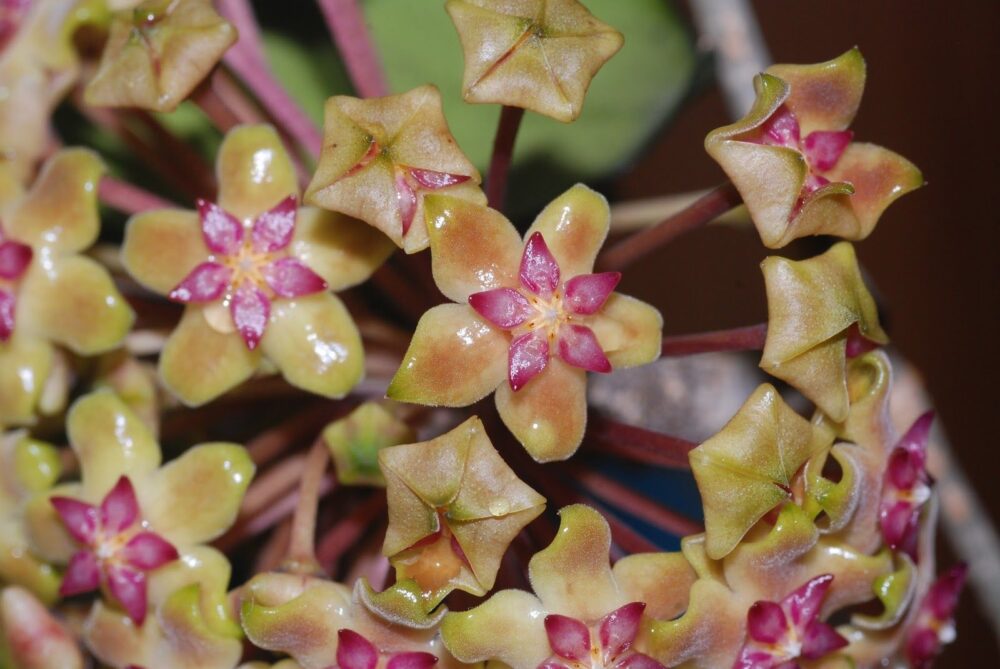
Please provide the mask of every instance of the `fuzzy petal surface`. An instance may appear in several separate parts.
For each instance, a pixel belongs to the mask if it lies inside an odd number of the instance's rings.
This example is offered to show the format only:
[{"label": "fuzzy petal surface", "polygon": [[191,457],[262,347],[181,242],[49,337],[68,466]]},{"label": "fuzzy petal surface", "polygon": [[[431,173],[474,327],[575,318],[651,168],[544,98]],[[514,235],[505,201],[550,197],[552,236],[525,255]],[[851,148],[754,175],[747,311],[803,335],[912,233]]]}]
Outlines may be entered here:
[{"label": "fuzzy petal surface", "polygon": [[[536,667],[551,654],[548,639],[543,626],[537,623],[546,613],[545,608],[537,597],[521,590],[502,590],[474,608],[463,612],[449,612],[442,621],[441,634],[447,649],[459,660],[468,663],[497,659],[512,667]],[[501,629],[506,631],[503,635],[495,633]],[[517,643],[510,643],[510,639],[517,639]]]},{"label": "fuzzy petal surface", "polygon": [[564,279],[591,273],[597,254],[606,239],[610,223],[610,209],[604,196],[583,184],[577,184],[550,202],[539,214],[525,235],[525,239],[530,239],[535,233],[540,233],[559,266]]},{"label": "fuzzy petal surface", "polygon": [[768,73],[778,77],[789,84],[791,92],[786,103],[799,120],[802,135],[806,136],[815,130],[841,130],[850,125],[859,107],[866,79],[866,65],[859,49],[855,47],[829,61],[809,65],[789,64],[776,64],[767,69]]},{"label": "fuzzy petal surface", "polygon": [[290,253],[311,268],[325,280],[330,290],[339,291],[365,281],[391,255],[395,248],[391,241],[378,231],[358,220],[345,215],[312,207],[299,208],[294,234],[290,246]]},{"label": "fuzzy petal surface", "polygon": [[612,293],[601,310],[589,322],[589,326],[596,336],[602,350],[614,369],[621,369],[649,363],[659,358],[661,352],[663,319],[659,311],[650,305],[637,299],[618,293]]},{"label": "fuzzy petal surface", "polygon": [[138,214],[130,218],[126,226],[122,250],[122,261],[129,274],[146,287],[158,293],[165,295],[181,282],[191,271],[209,255],[209,250],[204,241],[197,213],[191,211],[175,209],[163,209]]},{"label": "fuzzy petal surface", "polygon": [[228,133],[219,149],[216,161],[216,171],[219,184],[218,205],[240,219],[252,219],[274,207],[289,196],[297,196],[299,192],[295,172],[290,159],[281,141],[273,127],[264,124],[239,126]]}]

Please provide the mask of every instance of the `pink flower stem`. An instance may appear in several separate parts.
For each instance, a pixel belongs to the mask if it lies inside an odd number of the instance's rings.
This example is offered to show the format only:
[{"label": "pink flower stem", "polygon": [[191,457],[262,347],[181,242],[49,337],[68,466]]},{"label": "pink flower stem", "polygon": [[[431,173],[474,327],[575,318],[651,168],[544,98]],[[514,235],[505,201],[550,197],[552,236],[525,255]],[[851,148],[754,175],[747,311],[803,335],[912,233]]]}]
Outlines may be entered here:
[{"label": "pink flower stem", "polygon": [[503,106],[501,112],[493,147],[487,178],[486,191],[489,206],[498,210],[502,208],[506,193],[509,169],[512,159],[514,146],[519,127],[524,114],[524,109],[519,107]]},{"label": "pink flower stem", "polygon": [[[334,403],[319,401],[309,404],[275,427],[261,433],[246,444],[247,451],[256,465],[260,467],[281,456],[295,444],[317,433],[327,423],[345,415],[357,405],[357,401],[350,400]],[[263,478],[259,478],[251,487],[252,488]]]},{"label": "pink flower stem", "polygon": [[386,496],[380,491],[376,491],[349,514],[341,519],[325,532],[317,544],[316,555],[320,564],[327,573],[331,573],[342,555],[353,547],[364,533],[371,529],[384,512],[386,507]]},{"label": "pink flower stem", "polygon": [[217,4],[219,11],[236,27],[240,37],[237,43],[227,51],[223,61],[244,83],[263,106],[300,146],[313,156],[318,156],[322,145],[322,134],[315,124],[276,80],[265,58],[261,36],[249,0],[220,0]]},{"label": "pink flower stem", "polygon": [[126,214],[134,214],[150,210],[177,207],[174,204],[160,197],[141,188],[109,176],[103,176],[98,187],[98,198],[105,204]]},{"label": "pink flower stem", "polygon": [[620,508],[662,530],[679,537],[704,531],[698,523],[664,507],[643,495],[586,465],[574,464],[572,468],[576,479],[588,493],[607,502],[612,503]]},{"label": "pink flower stem", "polygon": [[662,355],[677,357],[709,352],[726,351],[755,351],[763,349],[767,334],[767,322],[754,325],[701,333],[664,337],[662,345]]},{"label": "pink flower stem", "polygon": [[589,443],[601,452],[612,453],[636,462],[673,469],[690,469],[688,453],[699,445],[677,437],[666,435],[642,428],[623,424],[601,416],[592,416],[588,431]]},{"label": "pink flower stem", "polygon": [[284,564],[286,570],[299,573],[314,573],[320,571],[315,551],[315,534],[318,505],[324,476],[330,459],[329,450],[323,438],[318,438],[313,444],[306,458],[304,471],[299,488],[298,500],[293,518],[290,541]]},{"label": "pink flower stem", "polygon": [[598,257],[596,265],[602,271],[621,270],[685,233],[703,226],[729,210],[739,205],[742,201],[734,185],[729,181],[710,191],[689,206],[655,225],[630,235],[604,252]]},{"label": "pink flower stem", "polygon": [[224,134],[241,123],[241,119],[232,110],[217,94],[213,88],[209,80],[198,87],[190,98],[219,130]]},{"label": "pink flower stem", "polygon": [[389,91],[381,61],[368,29],[363,12],[356,0],[316,0],[325,19],[357,94],[365,98],[387,96]]}]

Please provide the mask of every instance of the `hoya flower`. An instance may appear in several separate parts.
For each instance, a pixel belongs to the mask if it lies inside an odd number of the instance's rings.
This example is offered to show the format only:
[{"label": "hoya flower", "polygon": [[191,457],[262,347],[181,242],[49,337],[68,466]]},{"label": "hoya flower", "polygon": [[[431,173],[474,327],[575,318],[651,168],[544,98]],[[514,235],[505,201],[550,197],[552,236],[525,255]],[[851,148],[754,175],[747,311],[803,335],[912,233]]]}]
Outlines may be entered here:
[{"label": "hoya flower", "polygon": [[403,94],[379,98],[361,99],[348,96],[333,96],[325,104],[324,141],[317,169],[306,191],[306,202],[361,219],[380,230],[408,254],[427,248],[429,243],[424,218],[424,198],[427,193],[442,192],[485,205],[485,197],[479,188],[480,175],[458,146],[447,125],[438,88],[427,84]]},{"label": "hoya flower", "polygon": [[6,587],[0,595],[0,656],[4,661],[4,665],[24,669],[83,669],[85,665],[83,656],[71,631],[61,622],[37,599],[28,591],[18,587]]},{"label": "hoya flower", "polygon": [[500,213],[486,207],[447,196],[429,196],[426,203],[435,282],[444,294],[456,303],[433,307],[420,319],[410,347],[386,394],[393,399],[429,405],[462,406],[474,403],[496,389],[496,404],[504,423],[537,461],[563,460],[573,454],[582,440],[586,421],[586,371],[604,372],[652,362],[660,353],[662,320],[656,308],[613,291],[619,279],[616,273],[591,274],[594,260],[609,228],[609,209],[602,195],[578,184],[552,202],[541,212],[522,242],[513,226]]},{"label": "hoya flower", "polygon": [[879,513],[882,532],[886,543],[893,549],[907,553],[912,559],[917,560],[917,541],[921,508],[931,496],[930,477],[925,468],[927,443],[933,416],[933,412],[928,412],[919,417],[899,441],[890,454],[884,473],[882,496]]},{"label": "hoya flower", "polygon": [[594,75],[623,46],[624,38],[618,31],[598,20],[578,0],[528,0],[516,3],[493,0],[448,0],[446,8],[458,32],[464,54],[463,96],[468,103],[494,103],[528,109],[564,122],[574,121],[581,112],[586,92]]},{"label": "hoya flower", "polygon": [[48,494],[33,499],[25,511],[32,551],[55,564],[68,564],[60,594],[75,595],[102,586],[114,606],[122,609],[136,628],[142,627],[149,611],[150,591],[161,587],[153,581],[172,563],[185,570],[197,554],[198,547],[222,533],[233,522],[254,468],[244,449],[233,444],[217,443],[195,446],[160,469],[160,450],[146,426],[117,396],[104,390],[77,400],[66,417],[69,442],[80,463],[82,482],[61,485]]},{"label": "hoya flower", "polygon": [[746,401],[737,413],[721,431],[689,453],[692,470],[701,495],[705,518],[707,555],[713,559],[720,559],[732,551],[744,536],[762,517],[791,496],[792,481],[797,472],[813,454],[822,449],[824,437],[786,404],[773,386],[763,383]]},{"label": "hoya flower", "polygon": [[920,604],[917,617],[907,636],[905,644],[905,654],[914,669],[929,669],[942,647],[955,639],[955,631],[953,617],[968,570],[966,565],[960,564],[947,571],[934,582]]},{"label": "hoya flower", "polygon": [[198,212],[168,209],[145,212],[128,221],[122,253],[126,269],[143,285],[186,305],[183,318],[164,346],[158,367],[165,385],[187,405],[201,405],[250,378],[266,357],[292,385],[329,397],[342,397],[362,378],[363,352],[357,328],[341,301],[327,290],[339,290],[365,280],[387,256],[390,246],[359,221],[296,205],[298,190],[293,167],[273,127],[241,126],[228,133],[218,153],[217,170],[220,187],[217,202],[199,201]]},{"label": "hoya flower", "polygon": [[705,141],[706,150],[719,163],[738,189],[766,246],[776,249],[801,236],[829,234],[857,241],[869,236],[883,211],[897,198],[923,185],[922,174],[910,161],[886,149],[872,144],[852,142],[853,133],[847,129],[858,110],[865,82],[865,62],[856,48],[828,62],[811,65],[775,65],[753,79],[758,98],[748,114],[734,124],[711,131]]},{"label": "hoya flower", "polygon": [[174,110],[207,75],[237,38],[236,30],[214,10],[212,0],[147,0],[113,13],[107,41],[97,70],[84,91],[85,103],[96,106],[133,107],[165,112]]},{"label": "hoya flower", "polygon": [[93,356],[119,346],[132,325],[134,314],[102,265],[80,254],[96,241],[100,226],[96,200],[97,184],[105,167],[95,153],[84,149],[66,149],[54,155],[45,165],[29,191],[0,207],[0,403],[0,423],[23,424],[34,422],[36,409],[48,414],[62,409],[67,389],[56,384],[58,360],[55,345],[63,346],[78,355]]},{"label": "hoya flower", "polygon": [[333,422],[323,430],[323,439],[329,448],[338,480],[344,485],[369,485],[385,487],[385,479],[379,466],[378,453],[386,447],[415,442],[416,438],[414,431],[392,413],[390,409],[376,402],[365,402],[346,417]]},{"label": "hoya flower", "polygon": [[806,260],[794,261],[775,256],[768,257],[761,264],[765,280],[769,314],[767,336],[760,364],[766,372],[789,383],[801,392],[834,421],[841,422],[847,418],[850,404],[847,383],[847,356],[863,352],[870,343],[885,344],[889,340],[879,323],[876,304],[864,284],[852,244],[840,242],[821,255]]},{"label": "hoya flower", "polygon": [[51,604],[58,598],[59,574],[52,566],[40,560],[30,552],[24,525],[24,507],[35,494],[42,494],[51,488],[59,478],[61,470],[58,451],[54,446],[31,438],[23,431],[4,432],[0,437],[0,471],[5,472],[0,478],[0,585],[16,585],[28,590],[45,604]]},{"label": "hoya flower", "polygon": [[257,647],[290,655],[302,669],[374,669],[379,666],[394,669],[422,669],[455,667],[459,666],[443,647],[437,632],[438,615],[419,628],[410,627],[385,617],[366,604],[368,597],[363,581],[356,582],[353,592],[342,584],[300,575],[269,573],[256,576],[242,590],[242,623],[248,637]]},{"label": "hoya flower", "polygon": [[833,575],[826,574],[816,577],[799,587],[779,602],[759,601],[753,604],[747,613],[747,638],[733,669],[791,669],[797,666],[796,659],[815,660],[849,644],[831,626],[819,620],[822,601],[833,581]]},{"label": "hoya flower", "polygon": [[648,616],[671,619],[683,611],[687,602],[686,591],[693,577],[685,560],[678,554],[655,553],[633,555],[618,561],[613,568],[609,565],[610,531],[606,521],[594,509],[577,504],[560,510],[560,527],[553,542],[529,561],[529,576],[535,595],[519,590],[502,590],[471,611],[446,613],[440,630],[446,647],[463,662],[498,660],[515,669],[575,669],[579,667],[655,669],[664,666],[645,653],[645,628]]},{"label": "hoya flower", "polygon": [[479,418],[474,416],[451,431],[430,441],[389,447],[379,451],[378,460],[386,480],[389,511],[389,523],[382,550],[395,568],[398,582],[411,578],[418,585],[428,612],[455,588],[481,596],[492,588],[504,553],[518,532],[544,510],[545,499],[519,479],[494,449]]}]

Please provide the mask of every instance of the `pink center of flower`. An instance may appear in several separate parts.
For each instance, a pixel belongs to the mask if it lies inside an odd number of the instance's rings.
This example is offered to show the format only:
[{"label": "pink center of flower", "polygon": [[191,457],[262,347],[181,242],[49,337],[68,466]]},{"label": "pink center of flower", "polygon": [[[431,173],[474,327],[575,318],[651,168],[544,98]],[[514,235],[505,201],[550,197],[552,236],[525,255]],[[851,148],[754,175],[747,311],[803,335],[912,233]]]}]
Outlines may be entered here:
[{"label": "pink center of flower", "polygon": [[4,50],[9,42],[14,38],[30,8],[33,0],[0,0],[0,53]]},{"label": "pink center of flower", "polygon": [[327,288],[326,282],[302,262],[289,254],[289,249],[295,228],[297,211],[296,198],[290,196],[249,223],[249,235],[245,234],[246,225],[214,203],[199,201],[198,206],[203,236],[212,255],[192,270],[169,294],[170,299],[185,303],[207,303],[219,301],[228,309],[233,324],[249,349],[254,350],[262,338],[270,316],[271,302],[277,298],[290,298],[320,292]]},{"label": "pink center of flower", "polygon": [[609,669],[613,667],[623,669],[663,669],[663,665],[646,655],[635,651],[632,647],[639,632],[645,604],[641,602],[633,602],[611,612],[603,618],[592,628],[580,620],[566,616],[554,614],[546,616],[544,624],[553,655],[540,665],[538,669]]},{"label": "pink center of flower", "polygon": [[5,238],[0,230],[0,342],[8,341],[13,332],[15,322],[16,300],[17,289],[21,279],[27,270],[33,257],[33,251],[31,247],[16,241]]},{"label": "pink center of flower", "polygon": [[338,633],[337,664],[327,669],[376,669],[382,655],[387,655],[388,659],[384,665],[385,669],[429,669],[437,664],[437,657],[429,653],[421,652],[383,653],[370,641],[358,633],[348,629],[341,629]]},{"label": "pink center of flower", "polygon": [[132,485],[127,477],[122,476],[104,498],[99,507],[68,497],[52,497],[51,502],[67,530],[76,541],[86,547],[72,556],[60,588],[61,596],[69,596],[93,591],[103,584],[136,625],[142,625],[147,612],[146,573],[178,558],[178,552],[171,544],[157,534],[146,529],[140,518],[139,508]]},{"label": "pink center of flower", "polygon": [[817,659],[846,645],[847,641],[831,627],[818,619],[822,601],[833,580],[833,575],[825,574],[812,579],[791,593],[780,602],[758,601],[748,610],[747,629],[747,638],[733,669],[771,669],[783,667],[785,663],[798,658]]},{"label": "pink center of flower", "polygon": [[517,391],[546,368],[554,345],[563,362],[590,371],[606,373],[612,370],[611,364],[590,327],[584,324],[586,317],[599,313],[622,276],[617,272],[580,275],[561,283],[559,265],[549,250],[541,233],[535,232],[525,245],[520,267],[520,286],[516,288],[500,288],[472,294],[468,302],[479,314],[498,327],[511,333],[512,339],[509,350],[509,382],[512,390]]},{"label": "pink center of flower", "polygon": [[920,508],[930,497],[930,478],[925,469],[926,449],[934,412],[927,412],[918,418],[901,439],[890,454],[884,478],[880,512],[880,523],[884,539],[891,549],[905,552],[916,560]]},{"label": "pink center of flower", "polygon": [[799,203],[818,189],[831,182],[824,174],[834,168],[853,137],[853,132],[848,130],[838,131],[815,130],[803,139],[800,135],[800,127],[796,116],[786,105],[782,105],[772,115],[756,132],[756,141],[762,144],[785,147],[800,152],[804,157],[808,166],[808,172]]},{"label": "pink center of flower", "polygon": [[905,648],[907,657],[914,669],[929,669],[935,656],[939,653],[942,646],[953,641],[955,637],[953,617],[968,571],[966,564],[959,564],[947,571],[933,583],[920,606],[920,610],[916,620],[908,635]]},{"label": "pink center of flower", "polygon": [[[409,232],[415,217],[422,191],[434,191],[463,183],[469,180],[471,176],[436,171],[393,163],[393,169],[397,204],[399,209],[403,237]],[[359,162],[345,173],[343,178],[351,176],[365,169],[380,156],[388,156],[391,150],[387,147],[382,147],[372,136],[369,148]]]}]

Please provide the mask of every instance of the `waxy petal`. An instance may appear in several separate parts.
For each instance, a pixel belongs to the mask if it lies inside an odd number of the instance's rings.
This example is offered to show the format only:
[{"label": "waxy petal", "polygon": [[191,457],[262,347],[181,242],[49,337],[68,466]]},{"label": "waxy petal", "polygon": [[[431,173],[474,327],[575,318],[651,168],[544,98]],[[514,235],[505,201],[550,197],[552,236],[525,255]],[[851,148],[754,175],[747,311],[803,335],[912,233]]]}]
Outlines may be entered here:
[{"label": "waxy petal", "polygon": [[529,237],[525,245],[519,269],[519,275],[522,285],[535,294],[545,298],[549,297],[560,285],[560,269],[557,261],[549,250],[541,233],[536,232]]},{"label": "waxy petal", "polygon": [[572,277],[592,272],[595,259],[607,236],[610,224],[610,208],[603,195],[582,184],[577,184],[570,188],[552,201],[540,212],[525,235],[525,239],[529,239],[537,232],[543,236],[548,248],[557,260],[563,277]]},{"label": "waxy petal", "polygon": [[133,324],[135,315],[105,268],[90,258],[79,256],[50,258],[47,263],[34,262],[24,276],[19,295],[18,326],[63,345],[82,356],[106,352],[120,345]]},{"label": "waxy petal", "polygon": [[435,282],[444,295],[455,302],[464,303],[471,294],[502,287],[515,287],[519,285],[518,273],[522,254],[522,244],[515,228],[502,214],[485,206],[444,195],[429,195],[423,198],[432,253],[432,269]]},{"label": "waxy petal", "polygon": [[238,385],[251,376],[256,369],[260,358],[260,352],[249,350],[240,337],[231,332],[219,332],[209,324],[201,307],[190,305],[185,311],[180,323],[168,339],[160,356],[159,367],[160,376],[169,390],[188,406],[198,406],[215,398]]},{"label": "waxy petal", "polygon": [[92,546],[96,540],[98,527],[100,522],[100,516],[98,508],[93,505],[69,497],[53,496],[50,501],[69,534],[78,542],[87,546]]},{"label": "waxy petal", "polygon": [[640,653],[634,653],[616,665],[616,669],[667,669],[664,665],[647,655]]},{"label": "waxy petal", "polygon": [[326,290],[327,284],[320,276],[298,259],[290,257],[284,257],[270,264],[263,269],[262,274],[269,287],[280,297],[292,298],[315,293]]},{"label": "waxy petal", "polygon": [[147,592],[146,575],[141,571],[111,563],[106,569],[107,587],[113,597],[124,609],[127,615],[137,626],[141,626],[145,619],[147,612]]},{"label": "waxy petal", "polygon": [[386,665],[386,669],[430,669],[437,663],[438,658],[430,653],[422,652],[395,653],[388,661]]},{"label": "waxy petal", "polygon": [[405,175],[401,172],[397,172],[395,179],[396,197],[402,229],[402,236],[406,236],[410,229],[417,211],[418,205],[417,195],[406,179]]},{"label": "waxy petal", "polygon": [[364,372],[364,353],[359,333],[349,312],[338,297],[326,291],[290,300],[280,300],[273,305],[272,318],[261,344],[262,352],[276,364],[287,381],[310,392],[333,398],[343,397],[360,381]]},{"label": "waxy petal", "polygon": [[338,632],[337,659],[337,666],[341,669],[375,669],[379,658],[378,649],[370,642],[358,633],[348,629],[343,629]]},{"label": "waxy petal", "polygon": [[508,382],[512,391],[518,391],[534,378],[545,370],[548,364],[550,356],[550,350],[548,338],[542,333],[530,332],[516,338],[511,342],[508,354]]},{"label": "waxy petal", "polygon": [[140,518],[140,512],[133,487],[128,477],[123,475],[119,478],[114,487],[105,495],[100,507],[100,524],[103,531],[117,534],[132,526]]},{"label": "waxy petal", "polygon": [[637,299],[618,293],[612,293],[600,311],[591,318],[588,322],[608,360],[615,369],[623,369],[649,363],[657,359],[661,354],[663,320],[659,311],[650,305]]},{"label": "waxy petal", "polygon": [[602,373],[608,373],[613,370],[610,362],[604,353],[593,331],[587,326],[571,324],[563,324],[558,331],[558,348],[560,357],[568,364],[590,371]]},{"label": "waxy petal", "polygon": [[776,644],[787,638],[790,632],[789,625],[782,607],[777,603],[769,601],[758,601],[749,608],[747,619],[747,628],[748,634],[753,640],[767,644]]},{"label": "waxy petal", "polygon": [[76,638],[66,625],[29,591],[17,586],[6,586],[0,593],[0,628],[3,632],[5,662],[20,669],[85,669],[85,663]]},{"label": "waxy petal", "polygon": [[[32,424],[37,418],[36,411],[55,363],[55,353],[51,343],[36,337],[22,336],[14,333],[7,341],[0,340],[0,423],[7,425]],[[0,290],[0,318],[3,318],[5,301]]]},{"label": "waxy petal", "polygon": [[605,665],[610,663],[630,648],[639,632],[645,604],[641,602],[632,602],[621,607],[605,616],[601,621],[599,629],[599,637]]},{"label": "waxy petal", "polygon": [[469,297],[469,304],[481,315],[496,326],[506,330],[511,330],[521,325],[531,318],[536,312],[527,299],[519,292],[511,288],[499,288],[474,294]]},{"label": "waxy petal", "polygon": [[923,175],[917,166],[902,156],[890,150],[873,144],[856,142],[848,146],[836,164],[825,176],[833,182],[847,182],[853,187],[854,193],[850,198],[850,205],[858,221],[858,232],[848,239],[863,239],[871,233],[881,215],[890,204],[900,197],[924,185]]},{"label": "waxy petal", "polygon": [[552,357],[545,371],[515,393],[507,382],[502,384],[496,390],[496,406],[504,423],[534,459],[543,462],[566,459],[574,453],[582,440],[586,424],[586,375],[584,371],[566,364],[556,357]]},{"label": "waxy petal", "polygon": [[834,167],[853,139],[853,131],[814,131],[806,137],[803,146],[805,153],[814,169],[825,172]]},{"label": "waxy petal", "polygon": [[471,179],[469,175],[454,174],[417,168],[407,168],[408,173],[424,188],[431,190],[436,190],[463,183]]},{"label": "waxy petal", "polygon": [[244,229],[241,221],[214,202],[198,199],[197,205],[202,233],[206,245],[210,251],[227,256],[235,255],[242,244],[244,236]]},{"label": "waxy petal", "polygon": [[293,238],[289,249],[291,254],[316,271],[326,282],[330,290],[339,291],[367,280],[378,267],[395,251],[396,245],[376,229],[358,220],[345,215],[312,207],[304,207],[299,210]]},{"label": "waxy petal", "polygon": [[0,243],[0,278],[10,280],[14,280],[20,277],[24,272],[31,261],[33,254],[31,247],[15,241],[9,240],[5,240]]},{"label": "waxy petal", "polygon": [[772,145],[781,146],[798,150],[800,143],[800,130],[798,121],[793,112],[786,106],[782,105],[760,126],[759,131],[761,135],[761,143]]},{"label": "waxy petal", "polygon": [[0,341],[7,342],[13,333],[15,324],[16,299],[13,293],[2,290],[0,290]]},{"label": "waxy petal", "polygon": [[271,305],[270,299],[260,290],[251,286],[243,285],[231,296],[230,310],[235,327],[249,350],[256,349],[262,338],[270,317]]},{"label": "waxy petal", "polygon": [[860,51],[855,47],[829,61],[813,64],[775,64],[766,71],[788,83],[791,92],[786,103],[799,120],[803,135],[807,135],[816,130],[842,130],[850,124],[856,113],[861,100],[866,78],[866,66]]},{"label": "waxy petal", "polygon": [[238,219],[252,219],[270,210],[287,198],[299,194],[295,169],[274,127],[262,124],[238,126],[226,134],[217,154],[216,171],[219,184],[218,205]]},{"label": "waxy petal", "polygon": [[[537,622],[548,613],[537,597],[521,590],[510,589],[497,592],[488,599],[471,610],[446,614],[441,624],[441,634],[446,646],[452,655],[463,662],[471,663],[497,659],[513,667],[537,667],[553,654],[544,627]],[[497,634],[497,630],[504,630],[504,634]],[[515,638],[518,643],[510,643]]]},{"label": "waxy petal", "polygon": [[914,548],[913,541],[919,528],[919,508],[912,503],[901,501],[890,505],[883,504],[879,514],[879,519],[881,531],[887,545],[894,550],[902,550],[910,554],[910,549]]},{"label": "waxy petal", "polygon": [[924,604],[936,619],[940,621],[947,621],[954,613],[957,607],[960,594],[968,574],[968,565],[960,564],[951,568],[939,577],[931,587],[926,596]]},{"label": "waxy petal", "polygon": [[801,630],[818,616],[822,601],[832,584],[834,577],[830,574],[825,574],[814,578],[798,588],[783,599],[782,603],[788,613],[792,625]]},{"label": "waxy petal", "polygon": [[621,279],[621,272],[604,272],[604,273],[590,274],[575,276],[566,282],[564,288],[564,303],[570,312],[581,315],[592,315],[599,312]]},{"label": "waxy petal", "polygon": [[229,286],[233,273],[231,268],[214,262],[203,262],[194,268],[167,296],[172,300],[185,303],[192,302],[199,303],[212,302],[222,297]]},{"label": "waxy petal", "polygon": [[73,554],[67,567],[59,591],[60,596],[67,597],[94,591],[100,586],[101,573],[98,561],[93,551],[89,550],[82,550]]},{"label": "waxy petal", "polygon": [[820,658],[838,649],[848,645],[848,640],[841,635],[831,626],[819,621],[813,621],[806,629],[802,637],[801,657],[811,660]]},{"label": "waxy petal", "polygon": [[135,535],[120,551],[119,556],[132,566],[144,571],[156,569],[178,558],[179,554],[173,545],[154,532],[144,531]]},{"label": "waxy petal", "polygon": [[584,623],[576,619],[561,615],[552,614],[545,617],[544,624],[551,648],[556,655],[572,661],[582,661],[590,655],[590,631]]},{"label": "waxy petal", "polygon": [[141,213],[130,218],[126,225],[121,252],[122,261],[129,274],[141,284],[160,294],[167,294],[195,269],[210,253],[201,230],[198,214],[192,211],[173,209],[165,209]]},{"label": "waxy petal", "polygon": [[388,387],[387,396],[400,401],[436,406],[465,406],[481,399],[498,387],[507,376],[509,337],[501,330],[492,326],[467,305],[446,304],[431,308],[421,318],[402,363]]},{"label": "waxy petal", "polygon": [[271,253],[286,248],[291,242],[295,227],[298,207],[296,196],[290,195],[269,210],[261,214],[254,220],[251,231],[252,247],[256,253]]}]

